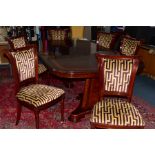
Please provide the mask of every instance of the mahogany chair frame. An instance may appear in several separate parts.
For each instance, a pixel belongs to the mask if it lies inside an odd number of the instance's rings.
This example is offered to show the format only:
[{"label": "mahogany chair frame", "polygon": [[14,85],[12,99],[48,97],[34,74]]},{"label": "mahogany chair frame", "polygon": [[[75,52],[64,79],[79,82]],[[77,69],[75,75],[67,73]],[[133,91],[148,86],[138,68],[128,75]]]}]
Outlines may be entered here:
[{"label": "mahogany chair frame", "polygon": [[[133,94],[133,90],[136,74],[138,67],[139,63],[139,59],[133,56],[113,56],[105,55],[97,53],[96,56],[98,62],[99,76],[98,75],[99,79],[99,101],[103,100],[106,97],[115,97],[127,99],[128,102],[131,102],[132,94]],[[120,59],[129,60],[133,60],[133,66],[131,74],[130,81],[128,86],[127,91],[126,93],[122,92],[111,91],[106,91],[104,87],[105,86],[104,83],[104,64],[102,60],[103,58],[108,59]],[[126,129],[133,128],[145,128],[142,126],[133,126],[135,127],[129,126],[117,126],[105,125],[98,123],[91,123],[91,128],[118,128]]]},{"label": "mahogany chair frame", "polygon": [[[35,47],[33,46],[26,46],[26,47],[21,49],[18,51],[16,52],[19,52],[23,50],[27,50],[31,48],[34,48],[35,67],[35,77],[33,78],[28,79],[21,82],[20,81],[20,80],[17,68],[15,59],[13,57],[10,52],[5,52],[4,55],[8,60],[10,63],[12,67],[12,70],[15,83],[15,96],[18,93],[21,88],[30,84],[37,84],[38,82],[38,60],[37,51]],[[39,114],[41,110],[44,110],[59,102],[60,100],[61,108],[61,120],[63,123],[64,119],[64,103],[65,93],[58,98],[44,105],[37,107],[36,107],[33,105],[28,104],[27,102],[21,101],[18,98],[17,101],[18,101],[17,108],[17,114],[16,125],[18,125],[19,121],[21,116],[22,106],[26,107],[34,112],[35,116],[36,127],[38,130],[39,126]]]}]

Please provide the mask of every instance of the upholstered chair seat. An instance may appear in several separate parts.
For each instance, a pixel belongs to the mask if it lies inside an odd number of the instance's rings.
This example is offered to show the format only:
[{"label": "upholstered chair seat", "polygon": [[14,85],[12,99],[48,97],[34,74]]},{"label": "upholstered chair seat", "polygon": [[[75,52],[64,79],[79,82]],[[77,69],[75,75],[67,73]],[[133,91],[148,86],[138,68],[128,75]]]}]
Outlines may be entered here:
[{"label": "upholstered chair seat", "polygon": [[95,104],[91,117],[90,121],[91,123],[104,124],[105,128],[106,126],[114,128],[117,127],[121,128],[122,127],[127,127],[131,128],[136,126],[140,128],[141,126],[142,128],[146,125],[145,124],[140,113],[139,113],[138,109],[129,102],[125,100],[114,98],[108,98],[104,100],[102,100],[100,101]]},{"label": "upholstered chair seat", "polygon": [[38,74],[41,74],[45,72],[46,70],[47,72],[47,68],[42,64],[38,64]]},{"label": "upholstered chair seat", "polygon": [[58,98],[63,94],[64,94],[64,90],[61,89],[56,87],[50,86],[39,84],[33,84],[22,88],[17,94],[16,97],[20,100],[28,103],[36,107],[37,107],[41,106]]}]

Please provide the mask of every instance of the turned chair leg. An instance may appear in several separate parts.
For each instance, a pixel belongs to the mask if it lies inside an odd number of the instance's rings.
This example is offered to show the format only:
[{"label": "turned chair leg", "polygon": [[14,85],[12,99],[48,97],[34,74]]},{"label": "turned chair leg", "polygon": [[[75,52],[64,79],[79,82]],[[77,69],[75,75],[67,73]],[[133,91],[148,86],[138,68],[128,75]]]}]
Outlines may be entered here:
[{"label": "turned chair leg", "polygon": [[64,97],[61,102],[61,122],[64,122]]},{"label": "turned chair leg", "polygon": [[36,129],[39,129],[39,111],[35,111],[34,114],[35,112],[35,117]]},{"label": "turned chair leg", "polygon": [[17,112],[16,125],[18,125],[21,115],[22,105],[19,103],[18,102],[17,108]]}]

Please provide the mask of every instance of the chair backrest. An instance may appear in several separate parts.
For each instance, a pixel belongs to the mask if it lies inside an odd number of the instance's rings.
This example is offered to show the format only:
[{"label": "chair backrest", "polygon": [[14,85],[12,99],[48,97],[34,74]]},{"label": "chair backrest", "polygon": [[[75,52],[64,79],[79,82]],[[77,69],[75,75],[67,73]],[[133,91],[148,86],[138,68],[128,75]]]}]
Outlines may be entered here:
[{"label": "chair backrest", "polygon": [[16,84],[16,87],[17,91],[19,90],[21,86],[30,84],[32,81],[33,83],[38,81],[38,60],[36,48],[33,46],[28,46],[26,47],[21,49],[15,52],[5,52],[5,56],[9,61],[11,65],[14,79]]},{"label": "chair backrest", "polygon": [[113,33],[99,32],[97,34],[97,51],[102,50],[108,50],[112,49],[116,40],[117,36],[117,35]]},{"label": "chair backrest", "polygon": [[60,41],[64,41],[68,39],[69,39],[69,30],[67,29],[61,28],[55,29],[49,28],[48,31],[48,40]]},{"label": "chair backrest", "polygon": [[27,41],[26,36],[17,36],[19,37],[6,38],[6,39],[8,42],[10,46],[11,51],[15,51],[22,48],[26,47],[27,43]]},{"label": "chair backrest", "polygon": [[139,61],[137,58],[130,56],[111,56],[100,54],[96,54],[97,60],[98,60],[99,72],[100,91],[100,99],[104,98],[102,97],[111,96],[124,97],[128,99],[130,101],[132,96],[133,88],[136,74],[138,67]]},{"label": "chair backrest", "polygon": [[121,54],[124,55],[131,56],[136,55],[136,53],[140,44],[142,43],[134,38],[124,37],[122,40],[121,44],[120,49]]}]

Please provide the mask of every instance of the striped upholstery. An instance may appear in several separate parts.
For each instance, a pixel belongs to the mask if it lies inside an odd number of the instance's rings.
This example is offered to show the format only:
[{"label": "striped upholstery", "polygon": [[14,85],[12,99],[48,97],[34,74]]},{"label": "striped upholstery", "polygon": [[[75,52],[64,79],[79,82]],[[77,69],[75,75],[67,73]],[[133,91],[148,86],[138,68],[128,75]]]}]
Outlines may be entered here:
[{"label": "striped upholstery", "polygon": [[109,33],[101,33],[100,35],[99,33],[98,40],[98,45],[103,47],[104,48],[110,49],[112,47],[110,47],[114,37],[114,35]]},{"label": "striped upholstery", "polygon": [[127,91],[129,85],[131,73],[132,72],[133,62],[132,60],[122,59],[102,59],[102,60],[104,64],[104,86],[106,91],[110,91],[123,92],[127,92]]},{"label": "striped upholstery", "polygon": [[13,45],[14,49],[18,49],[21,48],[26,47],[26,45],[25,38],[23,37],[18,37],[20,38],[12,39],[11,40],[11,41]]},{"label": "striped upholstery", "polygon": [[122,44],[121,49],[121,53],[125,55],[130,56],[135,55],[136,50],[138,45],[140,44],[140,41],[135,40],[127,38],[124,38]]},{"label": "striped upholstery", "polygon": [[19,100],[26,102],[36,107],[42,106],[43,105],[56,99],[61,96],[61,95],[65,93],[64,92],[62,89],[50,86],[38,84],[32,84],[34,85],[30,85],[21,89],[17,94],[18,95],[16,95]]},{"label": "striped upholstery", "polygon": [[145,126],[145,124],[142,118],[142,117],[139,112],[136,108],[135,106],[128,102],[124,100],[111,98],[109,100],[108,98],[106,99],[96,103],[95,105],[92,112],[90,122],[93,123],[97,123],[112,126]]},{"label": "striped upholstery", "polygon": [[52,40],[65,40],[66,35],[66,31],[64,30],[49,30],[49,36],[50,36]]},{"label": "striped upholstery", "polygon": [[42,64],[38,64],[38,74],[40,74],[48,70],[47,69],[43,64]]},{"label": "striped upholstery", "polygon": [[15,59],[19,75],[20,79],[20,81],[23,81],[27,79],[35,77],[35,67],[34,52],[34,48],[30,48],[29,50],[25,50],[18,52],[11,52],[12,55]]}]

